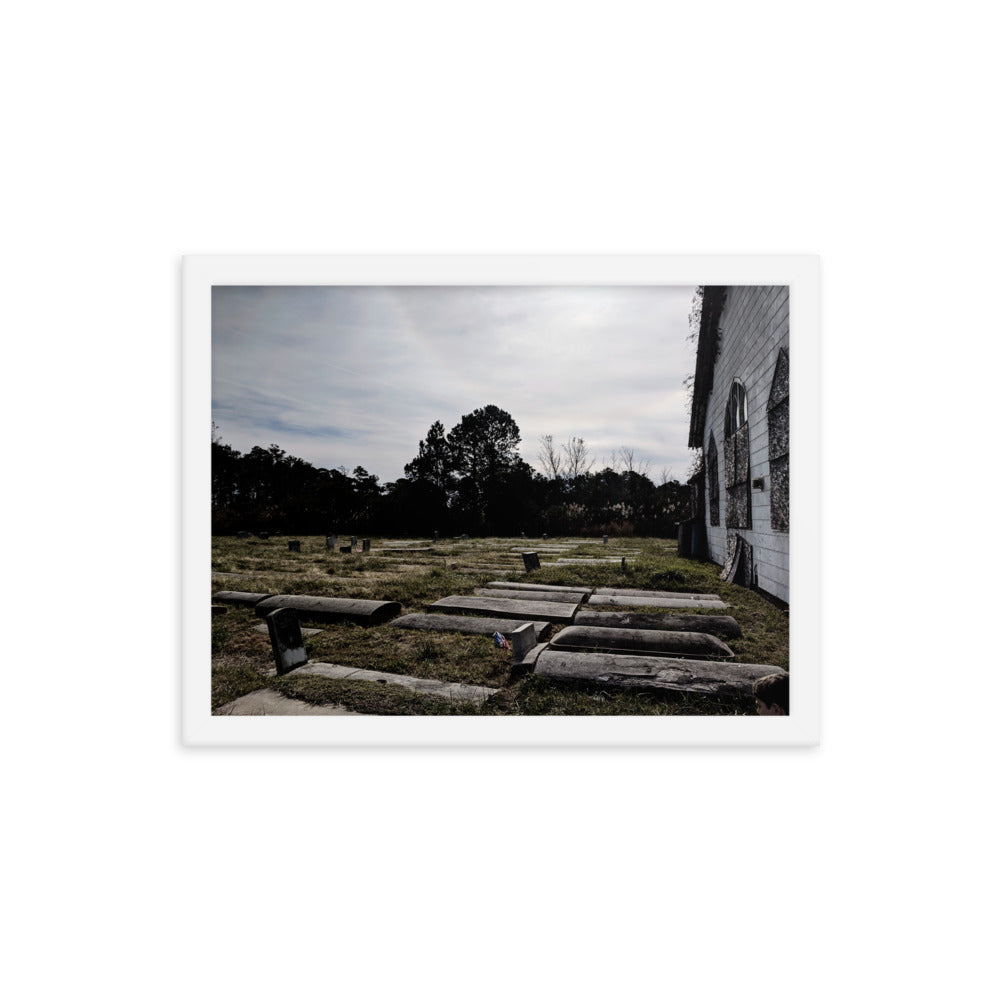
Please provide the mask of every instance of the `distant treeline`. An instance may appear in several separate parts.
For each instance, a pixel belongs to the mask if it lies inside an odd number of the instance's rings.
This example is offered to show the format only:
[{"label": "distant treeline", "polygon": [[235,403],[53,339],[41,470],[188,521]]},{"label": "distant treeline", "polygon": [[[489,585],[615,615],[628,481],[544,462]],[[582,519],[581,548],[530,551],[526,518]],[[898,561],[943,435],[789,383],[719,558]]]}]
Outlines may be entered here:
[{"label": "distant treeline", "polygon": [[580,440],[574,438],[574,474],[541,476],[516,453],[520,432],[512,416],[492,404],[467,415],[447,435],[440,421],[433,424],[401,479],[383,484],[360,465],[353,470],[317,468],[272,444],[268,449],[257,446],[244,455],[212,436],[212,525],[214,534],[231,534],[241,530],[324,534],[328,533],[407,536],[450,535],[493,535],[540,534],[677,536],[676,523],[687,515],[688,487],[674,480],[657,485],[637,469],[581,471]]}]

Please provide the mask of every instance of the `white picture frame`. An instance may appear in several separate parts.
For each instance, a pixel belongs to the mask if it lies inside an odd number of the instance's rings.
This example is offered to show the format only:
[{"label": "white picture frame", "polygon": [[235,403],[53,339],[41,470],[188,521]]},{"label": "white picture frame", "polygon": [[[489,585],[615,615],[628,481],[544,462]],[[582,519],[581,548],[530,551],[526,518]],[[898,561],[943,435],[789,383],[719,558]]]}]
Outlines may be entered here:
[{"label": "white picture frame", "polygon": [[[187,746],[512,746],[808,746],[819,744],[821,667],[820,386],[819,257],[802,255],[612,255],[336,255],[193,255],[182,258],[182,648],[181,736]],[[229,716],[211,714],[210,599],[210,453],[212,344],[212,286],[218,285],[788,285],[790,307],[791,421],[790,634],[791,692],[788,716],[511,717]]]}]

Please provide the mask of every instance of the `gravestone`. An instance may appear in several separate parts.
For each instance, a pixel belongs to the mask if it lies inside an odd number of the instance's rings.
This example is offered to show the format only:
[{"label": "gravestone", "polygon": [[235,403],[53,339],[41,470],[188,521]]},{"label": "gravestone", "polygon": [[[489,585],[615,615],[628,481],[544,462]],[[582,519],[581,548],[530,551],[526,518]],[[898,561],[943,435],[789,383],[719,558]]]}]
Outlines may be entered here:
[{"label": "gravestone", "polygon": [[362,551],[366,553],[370,551],[370,539],[362,539]]},{"label": "gravestone", "polygon": [[512,652],[512,658],[515,663],[522,661],[525,657],[536,646],[536,631],[531,623],[527,623],[516,628],[510,635],[509,639]]},{"label": "gravestone", "polygon": [[219,591],[213,595],[213,601],[223,604],[232,604],[247,607],[254,607],[261,601],[273,595],[265,593],[226,591]]},{"label": "gravestone", "polygon": [[609,536],[605,534],[604,536],[603,534],[603,544],[606,545],[608,544]]},{"label": "gravestone", "polygon": [[520,538],[525,539],[526,537],[525,533],[522,530]]},{"label": "gravestone", "polygon": [[308,662],[298,618],[295,612],[286,608],[279,608],[265,615],[278,675],[285,674]]},{"label": "gravestone", "polygon": [[549,602],[461,595],[453,595],[438,600],[429,605],[430,611],[451,614],[473,614],[504,619],[516,618],[525,621],[542,620],[564,625],[571,624],[578,605],[556,602]]},{"label": "gravestone", "polygon": [[[291,609],[304,621],[323,624],[346,621],[368,626],[382,624],[398,616],[401,612],[401,606],[398,602],[292,595],[284,594],[267,598],[253,606],[257,617],[264,617],[272,611],[280,608]],[[531,617],[545,617],[540,615]]]},{"label": "gravestone", "polygon": [[299,552],[301,551],[301,544],[299,540],[290,540],[288,543],[288,551]]},{"label": "gravestone", "polygon": [[543,533],[543,537],[542,535],[543,540],[548,540],[548,536],[549,537],[547,533]]},{"label": "gravestone", "polygon": [[578,605],[583,601],[587,594],[586,590],[569,591],[553,590],[526,590],[518,588],[500,588],[487,587],[474,589],[474,596],[507,598],[517,600],[537,600]]},{"label": "gravestone", "polygon": [[358,538],[355,536],[351,536],[351,547],[352,549],[357,546],[358,542]]},{"label": "gravestone", "polygon": [[462,540],[469,540],[469,536],[470,537],[467,533],[463,533],[461,537]]},{"label": "gravestone", "polygon": [[409,614],[396,619],[390,623],[394,627],[425,631],[451,632],[470,635],[491,636],[498,631],[510,641],[514,631],[525,625],[532,625],[535,635],[535,641],[542,641],[548,637],[552,629],[552,623],[540,620],[508,619],[462,615],[432,614]]},{"label": "gravestone", "polygon": [[621,560],[621,571],[625,573],[626,567],[626,558],[623,556]]},{"label": "gravestone", "polygon": [[434,531],[433,536],[433,541],[437,542],[438,540],[439,542],[439,533],[438,531]]},{"label": "gravestone", "polygon": [[574,624],[613,628],[689,631],[694,632],[706,632],[726,638],[742,638],[742,630],[737,621],[730,616],[708,615],[692,615],[661,613],[643,613],[626,611],[616,612],[597,612],[582,608],[574,618]]},{"label": "gravestone", "polygon": [[770,665],[739,663],[726,660],[710,661],[683,658],[556,650],[547,645],[535,661],[535,675],[555,680],[584,681],[612,687],[646,690],[669,690],[695,694],[752,696],[754,681],[771,674],[782,673],[781,669]]},{"label": "gravestone", "polygon": [[730,647],[713,635],[694,631],[660,630],[586,626],[575,624],[562,630],[550,644],[550,648],[586,651],[616,652],[710,659],[731,659],[734,655]]},{"label": "gravestone", "polygon": [[338,537],[337,535],[328,535],[326,538],[326,548],[337,548]]},{"label": "gravestone", "polygon": [[526,573],[536,569],[540,569],[540,560],[537,552],[522,552],[522,556]]},{"label": "gravestone", "polygon": [[349,545],[347,546],[340,546],[340,554],[351,554],[353,548]]}]

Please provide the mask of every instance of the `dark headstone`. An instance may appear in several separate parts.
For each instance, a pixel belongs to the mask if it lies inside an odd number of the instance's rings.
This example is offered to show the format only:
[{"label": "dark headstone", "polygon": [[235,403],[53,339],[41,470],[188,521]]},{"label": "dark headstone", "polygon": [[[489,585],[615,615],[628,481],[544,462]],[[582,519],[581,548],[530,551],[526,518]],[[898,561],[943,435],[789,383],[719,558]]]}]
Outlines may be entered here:
[{"label": "dark headstone", "polygon": [[352,549],[357,546],[358,542],[358,538],[355,536],[351,536],[351,545]]},{"label": "dark headstone", "polygon": [[295,612],[287,608],[279,608],[265,615],[278,675],[284,674],[308,662],[298,618]]},{"label": "dark headstone", "polygon": [[338,537],[337,535],[328,535],[326,538],[326,548],[337,548]]},{"label": "dark headstone", "polygon": [[606,545],[608,544],[608,535],[604,534],[606,535],[603,535],[603,544]]},{"label": "dark headstone", "polygon": [[299,552],[301,551],[301,544],[299,540],[290,540],[288,543],[288,551]]},{"label": "dark headstone", "polygon": [[362,539],[362,551],[366,553],[370,551],[370,539]]},{"label": "dark headstone", "polygon": [[529,572],[533,570],[540,569],[540,560],[537,552],[523,552],[522,556],[526,572]]}]

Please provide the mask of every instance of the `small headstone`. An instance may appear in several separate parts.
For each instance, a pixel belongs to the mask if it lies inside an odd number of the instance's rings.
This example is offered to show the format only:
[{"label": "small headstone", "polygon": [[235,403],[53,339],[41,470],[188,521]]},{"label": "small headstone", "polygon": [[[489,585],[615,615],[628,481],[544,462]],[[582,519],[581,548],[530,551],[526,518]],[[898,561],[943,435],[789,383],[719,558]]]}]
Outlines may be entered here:
[{"label": "small headstone", "polygon": [[529,572],[536,569],[540,569],[540,560],[537,552],[523,552],[522,556],[526,572]]},{"label": "small headstone", "polygon": [[326,538],[326,548],[337,548],[338,536],[334,534],[335,535],[328,535]]},{"label": "small headstone", "polygon": [[288,543],[288,550],[294,552],[301,552],[301,544],[299,540],[290,540]]},{"label": "small headstone", "polygon": [[547,533],[543,533],[543,537],[542,535],[543,540],[548,540],[548,536],[549,537]]},{"label": "small headstone", "polygon": [[297,614],[292,609],[280,608],[265,615],[278,675],[282,675],[308,662]]},{"label": "small headstone", "polygon": [[357,546],[358,542],[358,538],[355,536],[351,536],[351,547],[353,548]]},{"label": "small headstone", "polygon": [[626,567],[626,558],[623,556],[621,560],[621,571],[625,573]]},{"label": "small headstone", "polygon": [[340,546],[340,554],[351,554],[353,548],[349,545],[347,546]]},{"label": "small headstone", "polygon": [[433,535],[433,539],[436,543],[439,539],[439,533],[438,531],[434,531]]},{"label": "small headstone", "polygon": [[521,539],[525,539],[526,537],[525,532],[522,531],[521,534]]},{"label": "small headstone", "polygon": [[606,545],[608,544],[609,537],[607,534],[603,535],[603,544]]},{"label": "small headstone", "polygon": [[461,537],[462,540],[469,540],[469,535],[465,533],[463,533]]},{"label": "small headstone", "polygon": [[536,633],[533,624],[527,623],[516,628],[510,635],[510,641],[512,652],[512,658],[515,663],[522,661],[525,657],[536,645]]},{"label": "small headstone", "polygon": [[370,539],[362,539],[362,551],[366,553],[370,551]]}]

